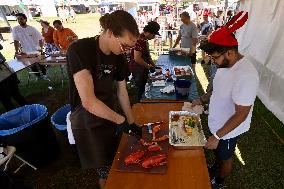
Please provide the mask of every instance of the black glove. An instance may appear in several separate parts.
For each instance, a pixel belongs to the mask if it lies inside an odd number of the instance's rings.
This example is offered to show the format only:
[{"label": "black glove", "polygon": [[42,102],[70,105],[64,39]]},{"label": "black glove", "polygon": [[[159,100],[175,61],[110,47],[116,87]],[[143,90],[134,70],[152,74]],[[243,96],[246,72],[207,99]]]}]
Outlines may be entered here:
[{"label": "black glove", "polygon": [[142,127],[137,125],[138,124],[133,123],[129,125],[131,133],[132,133],[136,136],[140,138],[142,138]]},{"label": "black glove", "polygon": [[138,126],[134,123],[130,125],[128,123],[126,119],[123,123],[117,125],[117,129],[116,134],[118,135],[122,133],[123,132],[127,134],[134,135],[140,138],[142,137],[142,128]]},{"label": "black glove", "polygon": [[154,73],[155,71],[155,67],[152,67],[148,70],[150,70],[150,73]]}]

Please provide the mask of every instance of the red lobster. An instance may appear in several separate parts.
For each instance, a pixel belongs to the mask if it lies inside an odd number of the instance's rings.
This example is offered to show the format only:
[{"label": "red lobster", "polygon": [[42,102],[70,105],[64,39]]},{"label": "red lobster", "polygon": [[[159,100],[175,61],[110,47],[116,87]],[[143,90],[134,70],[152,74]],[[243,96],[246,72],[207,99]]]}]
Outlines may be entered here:
[{"label": "red lobster", "polygon": [[136,164],[140,163],[141,160],[140,159],[144,156],[145,152],[145,151],[140,150],[135,152],[134,152],[127,156],[124,161],[126,165],[132,164]]},{"label": "red lobster", "polygon": [[152,140],[154,142],[158,142],[168,139],[170,137],[167,135],[163,135],[163,136],[156,139]]},{"label": "red lobster", "polygon": [[148,151],[153,152],[154,151],[158,151],[162,150],[161,146],[157,144],[153,144],[155,145],[148,146]]},{"label": "red lobster", "polygon": [[158,154],[160,155],[152,156],[150,157],[145,159],[142,163],[142,167],[146,168],[150,168],[159,166],[163,165],[167,163],[166,159],[166,155],[164,154]]},{"label": "red lobster", "polygon": [[155,140],[156,138],[156,133],[161,130],[160,125],[156,125],[152,130],[152,136],[153,134],[152,140]]},{"label": "red lobster", "polygon": [[157,142],[150,141],[152,142],[147,142],[143,139],[140,139],[140,143],[144,146],[149,146],[157,144],[155,143]]}]

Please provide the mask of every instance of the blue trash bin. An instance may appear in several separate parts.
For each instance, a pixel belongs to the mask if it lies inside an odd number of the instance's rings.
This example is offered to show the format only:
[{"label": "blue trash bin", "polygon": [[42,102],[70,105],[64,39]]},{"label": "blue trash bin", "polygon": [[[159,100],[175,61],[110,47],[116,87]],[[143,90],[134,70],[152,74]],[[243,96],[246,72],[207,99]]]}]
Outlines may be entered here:
[{"label": "blue trash bin", "polygon": [[34,104],[32,105],[27,105],[10,111],[0,116],[0,140],[9,145],[15,146],[17,150],[17,154],[23,158],[27,161],[36,166],[44,165],[50,161],[57,157],[59,151],[59,147],[54,133],[51,126],[49,125],[47,108],[45,106],[38,104]]},{"label": "blue trash bin", "polygon": [[67,129],[66,117],[67,115],[71,110],[71,106],[70,104],[66,104],[66,105],[57,110],[52,116],[51,118],[51,122],[55,127],[57,129],[60,131],[66,131]]},{"label": "blue trash bin", "polygon": [[189,93],[191,84],[191,81],[186,79],[176,79],[178,80],[174,81],[175,90],[176,98],[180,100],[187,100],[188,98]]}]

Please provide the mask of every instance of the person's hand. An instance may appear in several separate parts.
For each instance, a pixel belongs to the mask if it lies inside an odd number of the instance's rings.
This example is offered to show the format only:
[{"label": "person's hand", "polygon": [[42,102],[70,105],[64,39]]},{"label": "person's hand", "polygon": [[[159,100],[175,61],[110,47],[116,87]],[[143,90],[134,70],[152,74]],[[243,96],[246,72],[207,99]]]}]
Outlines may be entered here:
[{"label": "person's hand", "polygon": [[125,118],[125,121],[122,123],[117,125],[117,129],[116,134],[119,135],[123,132],[127,134],[134,135],[140,138],[142,137],[142,128],[138,126],[134,123],[133,123],[129,125],[129,124]]},{"label": "person's hand", "polygon": [[39,50],[40,54],[43,55],[44,55],[44,52],[42,48],[40,49]]},{"label": "person's hand", "polygon": [[153,66],[148,68],[150,71],[150,73],[154,73],[155,71],[155,67],[154,68]]},{"label": "person's hand", "polygon": [[208,149],[216,149],[219,143],[219,140],[212,135],[213,136],[210,136],[205,144],[205,148]]},{"label": "person's hand", "polygon": [[200,99],[196,99],[192,101],[191,106],[192,107],[196,106],[197,105],[202,105],[202,103]]},{"label": "person's hand", "polygon": [[133,123],[129,125],[130,127],[130,131],[136,136],[140,138],[142,138],[142,127],[134,123]]},{"label": "person's hand", "polygon": [[66,55],[67,51],[66,50],[62,50],[61,48],[60,53],[62,55]]},{"label": "person's hand", "polygon": [[73,37],[71,36],[67,36],[67,40],[72,41],[73,41]]}]

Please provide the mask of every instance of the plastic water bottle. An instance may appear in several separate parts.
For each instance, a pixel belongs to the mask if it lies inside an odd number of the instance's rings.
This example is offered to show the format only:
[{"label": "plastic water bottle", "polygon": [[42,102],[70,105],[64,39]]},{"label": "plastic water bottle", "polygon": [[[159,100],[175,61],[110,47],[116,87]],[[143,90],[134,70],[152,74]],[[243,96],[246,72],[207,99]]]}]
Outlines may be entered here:
[{"label": "plastic water bottle", "polygon": [[145,96],[146,98],[150,98],[150,94],[149,93],[150,89],[150,85],[147,83],[146,82],[145,89]]}]

